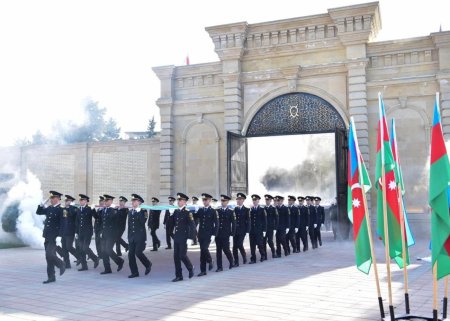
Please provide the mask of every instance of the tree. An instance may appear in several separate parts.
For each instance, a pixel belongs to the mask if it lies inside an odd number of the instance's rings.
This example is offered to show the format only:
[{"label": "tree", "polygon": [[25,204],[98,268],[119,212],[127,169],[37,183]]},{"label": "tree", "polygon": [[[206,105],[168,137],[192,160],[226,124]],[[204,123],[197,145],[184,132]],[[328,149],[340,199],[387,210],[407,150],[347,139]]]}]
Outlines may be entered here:
[{"label": "tree", "polygon": [[149,121],[147,129],[147,138],[151,138],[155,136],[156,135],[155,128],[156,122],[153,115],[153,117]]},{"label": "tree", "polygon": [[42,145],[47,143],[48,141],[46,137],[44,136],[40,130],[37,130],[33,136],[32,135],[32,139],[31,144],[34,145]]},{"label": "tree", "polygon": [[103,135],[101,140],[104,141],[116,140],[119,139],[120,135],[120,129],[117,125],[116,121],[114,119],[110,118],[106,123],[103,131]]}]

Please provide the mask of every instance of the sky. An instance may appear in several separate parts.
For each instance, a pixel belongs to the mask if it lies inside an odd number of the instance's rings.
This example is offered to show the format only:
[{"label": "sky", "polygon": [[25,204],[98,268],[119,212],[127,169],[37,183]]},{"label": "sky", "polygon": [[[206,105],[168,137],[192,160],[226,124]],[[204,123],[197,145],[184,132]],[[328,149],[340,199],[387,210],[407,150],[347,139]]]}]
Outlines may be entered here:
[{"label": "sky", "polygon": [[[366,2],[361,0],[272,1],[230,0],[225,1],[197,0],[167,0],[163,1],[119,0],[0,0],[0,107],[3,121],[0,127],[0,146],[12,145],[19,138],[30,137],[38,129],[50,136],[52,127],[56,122],[70,120],[79,122],[83,119],[82,106],[87,99],[92,99],[107,109],[107,116],[115,119],[123,131],[145,131],[150,118],[154,115],[159,124],[159,110],[155,103],[160,93],[159,81],[153,72],[151,67],[165,65],[184,65],[188,54],[191,64],[218,61],[212,42],[204,28],[210,26],[242,21],[253,23],[324,13],[331,8]],[[413,1],[399,0],[392,1],[380,0],[382,29],[376,40],[389,40],[428,35],[433,32],[450,29],[450,21],[448,17],[450,2],[443,0]]]}]

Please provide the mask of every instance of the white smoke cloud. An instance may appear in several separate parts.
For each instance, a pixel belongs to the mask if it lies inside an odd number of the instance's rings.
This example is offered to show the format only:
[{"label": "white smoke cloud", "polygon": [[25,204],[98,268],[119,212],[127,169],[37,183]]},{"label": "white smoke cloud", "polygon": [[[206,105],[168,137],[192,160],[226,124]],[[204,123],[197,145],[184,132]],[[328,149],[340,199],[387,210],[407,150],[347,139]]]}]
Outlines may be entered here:
[{"label": "white smoke cloud", "polygon": [[[44,239],[42,238],[43,224],[45,217],[36,215],[37,204],[41,202],[43,195],[41,188],[41,184],[37,177],[28,170],[25,180],[16,180],[16,184],[11,187],[0,207],[0,219],[8,205],[19,203],[19,215],[16,224],[17,229],[16,233],[16,237],[25,244],[35,248],[43,248]],[[2,231],[1,233],[6,236],[3,241],[7,242],[15,239],[13,233],[6,233]]]}]

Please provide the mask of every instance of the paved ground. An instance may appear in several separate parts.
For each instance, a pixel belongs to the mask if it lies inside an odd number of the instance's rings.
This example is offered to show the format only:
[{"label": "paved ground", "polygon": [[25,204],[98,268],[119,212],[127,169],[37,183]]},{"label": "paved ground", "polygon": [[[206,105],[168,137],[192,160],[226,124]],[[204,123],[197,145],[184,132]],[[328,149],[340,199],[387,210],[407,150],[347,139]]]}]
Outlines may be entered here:
[{"label": "paved ground", "polygon": [[[44,251],[25,248],[0,250],[0,320],[259,320],[379,320],[379,315],[373,274],[367,276],[355,269],[353,242],[335,242],[326,234],[323,248],[251,265],[246,265],[219,273],[211,272],[206,276],[189,280],[185,271],[185,280],[177,283],[169,282],[174,276],[173,251],[161,249],[157,252],[145,251],[154,264],[150,275],[128,280],[129,270],[127,262],[123,271],[101,276],[102,264],[94,270],[90,261],[88,272],[78,272],[73,268],[57,279],[56,283],[43,286],[42,281],[46,279]],[[411,251],[411,264],[409,274],[411,304],[413,312],[430,315],[432,300],[432,281],[430,264],[415,258],[428,256],[427,241],[419,242]],[[402,282],[403,276],[397,267],[393,267],[394,305],[398,313],[404,312]],[[192,247],[188,253],[196,268],[196,275],[199,271],[199,247]],[[387,310],[387,286],[385,282],[385,264],[380,264],[383,296]],[[383,249],[377,246],[378,260],[383,261]],[[143,276],[143,266],[139,267]]]}]

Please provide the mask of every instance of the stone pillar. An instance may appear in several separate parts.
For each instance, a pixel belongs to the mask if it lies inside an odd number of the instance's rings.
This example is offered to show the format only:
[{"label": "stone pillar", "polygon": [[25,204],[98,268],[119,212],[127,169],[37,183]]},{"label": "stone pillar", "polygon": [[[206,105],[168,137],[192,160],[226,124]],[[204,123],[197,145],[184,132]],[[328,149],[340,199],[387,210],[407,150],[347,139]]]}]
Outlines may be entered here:
[{"label": "stone pillar", "polygon": [[172,173],[174,169],[173,158],[174,137],[173,128],[173,115],[174,89],[174,75],[175,67],[173,66],[154,67],[153,70],[157,75],[161,82],[161,96],[156,103],[160,109],[161,121],[160,144],[160,197],[163,201],[173,194],[173,186],[174,182]]},{"label": "stone pillar", "polygon": [[240,61],[238,60],[223,61],[223,73],[224,99],[224,127],[225,131],[229,131],[240,134],[242,127],[242,121],[243,115],[241,81],[241,74]]}]

